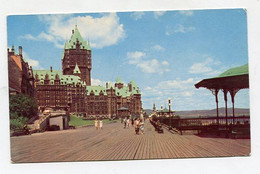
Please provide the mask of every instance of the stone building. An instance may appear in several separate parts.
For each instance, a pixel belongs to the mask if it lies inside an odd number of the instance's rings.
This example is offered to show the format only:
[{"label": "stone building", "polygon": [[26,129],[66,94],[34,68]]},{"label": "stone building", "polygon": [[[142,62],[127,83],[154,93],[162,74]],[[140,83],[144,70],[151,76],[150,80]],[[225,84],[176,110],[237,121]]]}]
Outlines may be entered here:
[{"label": "stone building", "polygon": [[[65,42],[65,43],[62,60],[62,70],[64,75],[74,75],[78,76],[82,79],[81,80],[85,82],[87,86],[91,86],[91,70],[92,66],[91,59],[91,50],[90,46],[89,41],[84,41],[76,26],[74,31],[73,29],[72,31],[72,35],[70,40]],[[77,72],[79,73],[75,74],[74,70],[79,71]]]},{"label": "stone building", "polygon": [[32,68],[28,63],[23,56],[22,52],[22,48],[23,47],[19,46],[19,53],[17,54],[16,55],[14,47],[13,45],[11,49],[8,48],[8,68],[9,88],[9,93],[12,94],[24,93],[32,97],[34,96],[34,80]]},{"label": "stone building", "polygon": [[65,42],[64,50],[62,60],[62,72],[50,69],[51,70],[34,70],[34,74],[36,91],[36,97],[39,105],[42,110],[45,108],[50,107],[55,110],[62,109],[68,110],[71,113],[91,118],[98,116],[105,118],[118,117],[118,111],[121,107],[128,108],[131,115],[139,115],[142,107],[141,98],[141,91],[133,80],[126,85],[122,81],[119,77],[114,84],[110,83],[106,83],[106,86],[91,86],[91,75],[92,63],[91,50],[89,42],[83,40],[76,25],[75,30],[72,30],[72,35],[70,40]]}]

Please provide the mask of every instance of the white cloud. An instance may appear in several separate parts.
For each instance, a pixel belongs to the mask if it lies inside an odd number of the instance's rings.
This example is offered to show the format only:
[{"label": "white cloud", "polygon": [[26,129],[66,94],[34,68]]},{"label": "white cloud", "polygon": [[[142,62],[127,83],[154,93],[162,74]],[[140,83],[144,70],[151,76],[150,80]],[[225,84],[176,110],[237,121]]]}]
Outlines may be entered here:
[{"label": "white cloud", "polygon": [[166,11],[155,11],[154,13],[154,17],[157,19],[161,16],[165,14]]},{"label": "white cloud", "polygon": [[42,32],[36,36],[33,36],[29,34],[19,37],[21,38],[33,40],[39,40],[53,42],[56,47],[62,48],[66,39],[68,39],[71,35],[71,30],[75,28],[75,24],[77,24],[79,30],[82,36],[85,40],[89,39],[91,43],[91,47],[97,48],[101,48],[112,45],[116,44],[125,37],[125,32],[122,24],[120,24],[119,19],[116,13],[104,13],[101,17],[83,16],[79,16],[75,17],[71,15],[40,15],[38,19],[47,25],[47,32]]},{"label": "white cloud", "polygon": [[193,11],[189,10],[182,10],[178,12],[181,14],[187,16],[191,16],[195,13]]},{"label": "white cloud", "polygon": [[149,86],[148,86],[143,89],[147,90],[151,90],[153,89]]},{"label": "white cloud", "polygon": [[176,25],[173,29],[172,27],[166,26],[166,30],[165,34],[167,35],[171,35],[177,33],[186,33],[191,32],[195,30],[196,30],[196,28],[192,26],[185,26],[181,24]]},{"label": "white cloud", "polygon": [[170,64],[166,61],[164,61],[163,60],[162,65],[164,65],[168,66]]},{"label": "white cloud", "polygon": [[135,52],[127,52],[127,57],[129,60],[129,64],[138,64],[141,60],[142,58],[146,56],[147,55],[143,52],[137,51]]},{"label": "white cloud", "polygon": [[105,83],[102,81],[98,79],[91,78],[91,85],[94,86],[100,86],[98,85],[104,86]]},{"label": "white cloud", "polygon": [[178,32],[185,33],[190,32],[195,30],[195,27],[186,27],[181,24],[180,24],[176,26],[173,32],[176,33],[180,33]]},{"label": "white cloud", "polygon": [[173,80],[163,81],[158,84],[157,87],[161,89],[184,89],[190,86],[194,83],[194,79],[193,78],[189,78],[189,79],[181,81],[182,80]]},{"label": "white cloud", "polygon": [[166,49],[160,45],[156,44],[158,45],[154,45],[152,48],[157,51],[162,51]]},{"label": "white cloud", "polygon": [[[183,107],[183,106],[192,101],[197,101],[193,98],[197,98],[198,93],[201,94],[201,92],[197,90],[194,86],[196,79],[191,78],[183,79],[183,80],[179,79],[163,81],[159,82],[158,84],[152,87],[148,86],[144,88],[142,96],[146,103],[151,103],[152,107],[152,103],[156,103],[156,105],[160,107],[161,105],[166,106],[167,106],[167,101],[169,97],[171,97],[174,108],[176,108],[176,105]],[[208,92],[209,94],[209,91],[205,91]]]},{"label": "white cloud", "polygon": [[184,91],[183,94],[183,96],[190,97],[194,94],[193,93],[189,91]]},{"label": "white cloud", "polygon": [[60,39],[56,39],[53,35],[47,34],[45,32],[41,32],[39,35],[35,36],[29,35],[31,34],[27,34],[23,36],[18,37],[21,39],[24,39],[38,41],[44,41],[53,42],[56,47],[60,48],[64,48],[64,44],[63,46],[64,43],[59,42]]},{"label": "white cloud", "polygon": [[189,73],[196,74],[204,73],[208,73],[213,71],[211,67],[210,66],[213,61],[213,59],[211,58],[207,58],[205,61],[198,63],[193,64],[189,69]]},{"label": "white cloud", "polygon": [[223,72],[225,68],[223,67],[221,67],[221,62],[219,61],[215,61],[210,57],[209,57],[205,59],[205,61],[193,64],[189,69],[189,73],[196,74],[205,74],[209,76],[216,76],[222,73],[224,73]]},{"label": "white cloud", "polygon": [[30,34],[28,34],[18,37],[21,39],[34,40],[38,40],[38,39]]},{"label": "white cloud", "polygon": [[136,67],[140,68],[141,70],[142,71],[146,73],[156,73],[163,74],[164,72],[168,72],[171,70],[168,68],[169,64],[167,61],[160,62],[156,59],[145,59],[146,57],[146,53],[138,51],[135,52],[127,52],[127,56],[128,62],[129,64],[133,64],[137,66]]},{"label": "white cloud", "polygon": [[134,20],[138,20],[141,19],[144,14],[144,12],[134,12],[132,13],[131,13],[130,17],[134,19]]},{"label": "white cloud", "polygon": [[38,60],[31,59],[29,55],[24,51],[23,52],[23,57],[28,63],[30,67],[31,65],[33,69],[38,68],[36,69],[41,69],[40,64]]}]

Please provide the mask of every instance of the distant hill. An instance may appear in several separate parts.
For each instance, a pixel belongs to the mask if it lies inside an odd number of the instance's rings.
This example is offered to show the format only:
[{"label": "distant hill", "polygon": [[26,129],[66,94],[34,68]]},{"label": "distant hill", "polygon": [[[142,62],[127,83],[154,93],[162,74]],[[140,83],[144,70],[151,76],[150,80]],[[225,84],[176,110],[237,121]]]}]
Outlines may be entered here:
[{"label": "distant hill", "polygon": [[[175,114],[178,115],[183,118],[184,117],[199,117],[216,116],[216,109],[211,109],[213,110],[199,110],[181,111],[176,111]],[[249,109],[241,108],[235,108],[235,115],[237,116],[250,115],[250,111]],[[225,116],[225,108],[219,108],[219,116]],[[233,113],[232,108],[228,108],[228,115],[233,115]],[[144,111],[149,115],[153,111],[150,109],[145,109]]]}]

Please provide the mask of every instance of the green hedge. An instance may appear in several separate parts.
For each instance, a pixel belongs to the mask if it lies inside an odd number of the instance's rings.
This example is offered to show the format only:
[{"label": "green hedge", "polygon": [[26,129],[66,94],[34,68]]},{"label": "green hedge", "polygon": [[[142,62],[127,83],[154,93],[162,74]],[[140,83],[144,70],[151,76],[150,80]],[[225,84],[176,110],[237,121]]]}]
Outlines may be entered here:
[{"label": "green hedge", "polygon": [[24,124],[31,118],[37,115],[38,109],[35,99],[27,95],[23,94],[18,94],[16,95],[10,95],[9,98],[10,119],[10,129],[12,130],[19,129],[23,128]]}]

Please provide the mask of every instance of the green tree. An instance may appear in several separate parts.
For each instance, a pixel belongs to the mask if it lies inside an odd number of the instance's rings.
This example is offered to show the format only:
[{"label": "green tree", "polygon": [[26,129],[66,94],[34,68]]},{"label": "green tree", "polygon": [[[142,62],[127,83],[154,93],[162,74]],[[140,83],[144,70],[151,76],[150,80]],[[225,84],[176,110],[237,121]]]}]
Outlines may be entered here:
[{"label": "green tree", "polygon": [[10,95],[9,101],[10,117],[10,127],[12,130],[15,129],[21,129],[26,122],[27,121],[34,116],[36,116],[37,115],[38,107],[36,103],[35,99],[27,95],[23,94],[19,94],[15,95]]}]

